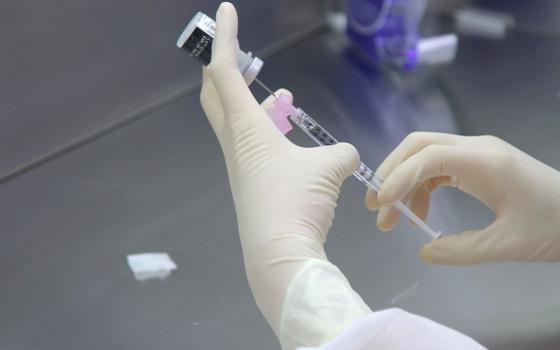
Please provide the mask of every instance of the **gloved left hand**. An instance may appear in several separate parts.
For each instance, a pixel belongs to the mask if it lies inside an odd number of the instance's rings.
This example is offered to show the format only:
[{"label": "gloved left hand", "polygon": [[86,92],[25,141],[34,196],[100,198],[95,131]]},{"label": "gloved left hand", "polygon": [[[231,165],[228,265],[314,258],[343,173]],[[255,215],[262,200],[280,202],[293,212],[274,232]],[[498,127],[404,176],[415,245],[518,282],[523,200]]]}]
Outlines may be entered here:
[{"label": "gloved left hand", "polygon": [[325,147],[303,148],[292,143],[278,130],[265,111],[252,95],[237,66],[236,51],[238,47],[237,34],[237,17],[234,7],[227,2],[220,6],[217,15],[217,31],[212,50],[213,55],[211,63],[203,71],[203,85],[201,93],[201,103],[221,146],[225,159],[234,200],[247,275],[253,293],[259,307],[278,335],[281,315],[287,288],[297,272],[310,259],[326,260],[323,245],[332,222],[341,184],[358,167],[359,155],[353,146],[343,143]]}]

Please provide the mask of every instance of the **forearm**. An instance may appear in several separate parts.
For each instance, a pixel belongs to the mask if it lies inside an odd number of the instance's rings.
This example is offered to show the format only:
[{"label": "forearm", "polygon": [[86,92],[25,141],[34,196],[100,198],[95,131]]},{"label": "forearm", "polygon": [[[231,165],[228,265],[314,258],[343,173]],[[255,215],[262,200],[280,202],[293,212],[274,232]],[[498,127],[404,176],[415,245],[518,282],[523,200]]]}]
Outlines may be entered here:
[{"label": "forearm", "polygon": [[259,308],[273,329],[284,349],[293,349],[299,346],[318,346],[359,318],[370,312],[370,310],[359,295],[355,292],[339,269],[327,260],[322,243],[316,236],[306,234],[305,232],[284,230],[280,232],[251,230],[246,226],[240,225],[240,232],[247,275],[252,291]]},{"label": "forearm", "polygon": [[258,221],[253,212],[253,219],[247,224],[243,224],[244,220],[239,217],[239,227],[246,273],[253,295],[259,308],[278,337],[279,334],[281,316],[287,290],[300,269],[310,260],[327,260],[322,243],[315,239],[295,230],[286,230],[286,225],[282,225],[281,231],[276,231],[274,222],[263,225],[258,225]]}]

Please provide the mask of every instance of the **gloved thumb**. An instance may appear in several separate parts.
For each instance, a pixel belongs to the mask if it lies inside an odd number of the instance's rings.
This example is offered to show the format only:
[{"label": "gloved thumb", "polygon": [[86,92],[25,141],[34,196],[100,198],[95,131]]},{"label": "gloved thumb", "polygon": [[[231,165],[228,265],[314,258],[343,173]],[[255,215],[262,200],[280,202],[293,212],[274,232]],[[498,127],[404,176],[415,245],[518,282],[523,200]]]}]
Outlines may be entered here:
[{"label": "gloved thumb", "polygon": [[218,73],[223,73],[222,71],[226,69],[230,70],[237,68],[236,53],[238,45],[237,35],[238,29],[238,19],[235,7],[230,2],[222,2],[219,7],[216,14],[216,33],[212,45],[212,61],[210,64],[212,70],[218,70]]},{"label": "gloved thumb", "polygon": [[228,2],[223,2],[219,7],[216,16],[216,34],[213,41],[211,61],[207,68],[209,74],[215,87],[218,96],[225,114],[228,118],[234,116],[238,117],[248,115],[247,111],[252,109],[258,105],[240,71],[237,62],[237,52],[239,47],[237,38],[238,24],[238,17],[234,6]]},{"label": "gloved thumb", "polygon": [[360,161],[360,157],[358,152],[354,146],[348,143],[343,142],[328,146],[320,147],[322,152],[325,154],[340,182],[341,182],[353,173],[357,168]]},{"label": "gloved thumb", "polygon": [[507,242],[497,242],[499,239],[496,233],[496,224],[494,223],[489,226],[481,230],[466,231],[460,234],[443,236],[439,239],[425,245],[420,251],[420,255],[423,260],[430,263],[442,265],[472,265],[495,260],[506,260],[508,252]]}]

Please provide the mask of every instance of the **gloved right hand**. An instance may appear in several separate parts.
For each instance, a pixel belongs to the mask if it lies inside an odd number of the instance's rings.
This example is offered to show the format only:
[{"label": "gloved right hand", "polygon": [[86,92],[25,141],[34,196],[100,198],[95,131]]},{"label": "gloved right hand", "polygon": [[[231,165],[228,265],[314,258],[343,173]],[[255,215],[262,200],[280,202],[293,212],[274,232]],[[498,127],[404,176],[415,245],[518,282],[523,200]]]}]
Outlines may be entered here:
[{"label": "gloved right hand", "polygon": [[560,261],[560,172],[535,159],[500,139],[492,136],[479,136],[471,137],[436,133],[416,132],[411,134],[391,153],[377,170],[376,175],[385,180],[379,193],[370,192],[366,193],[366,206],[371,209],[381,209],[378,218],[378,226],[383,230],[391,230],[399,220],[399,211],[388,205],[402,198],[416,214],[424,220],[427,216],[431,192],[440,186],[453,186],[484,202],[496,215],[495,221],[485,228],[454,235],[447,235],[424,246],[420,253],[424,260],[437,264],[468,265],[493,261]]}]

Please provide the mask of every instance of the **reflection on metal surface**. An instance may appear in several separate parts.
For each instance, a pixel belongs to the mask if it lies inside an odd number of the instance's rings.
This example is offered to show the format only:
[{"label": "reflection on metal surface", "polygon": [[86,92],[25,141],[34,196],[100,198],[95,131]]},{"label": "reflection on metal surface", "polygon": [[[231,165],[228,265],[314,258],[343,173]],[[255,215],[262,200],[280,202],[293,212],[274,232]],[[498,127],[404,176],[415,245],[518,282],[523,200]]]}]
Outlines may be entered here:
[{"label": "reflection on metal surface", "polygon": [[337,90],[347,98],[352,100],[357,111],[349,114],[357,123],[370,124],[375,130],[373,134],[386,140],[399,141],[412,131],[423,130],[443,132],[458,132],[455,124],[453,111],[443,91],[435,82],[431,71],[421,71],[410,74],[396,73],[379,69],[365,60],[355,50],[349,49],[345,51],[345,58],[352,64],[346,68],[348,77],[361,74],[359,86],[355,80],[339,78],[340,86]]},{"label": "reflection on metal surface", "polygon": [[398,303],[403,299],[415,296],[420,283],[416,282],[413,285],[404,291],[396,295],[391,301],[391,305],[394,305]]}]

